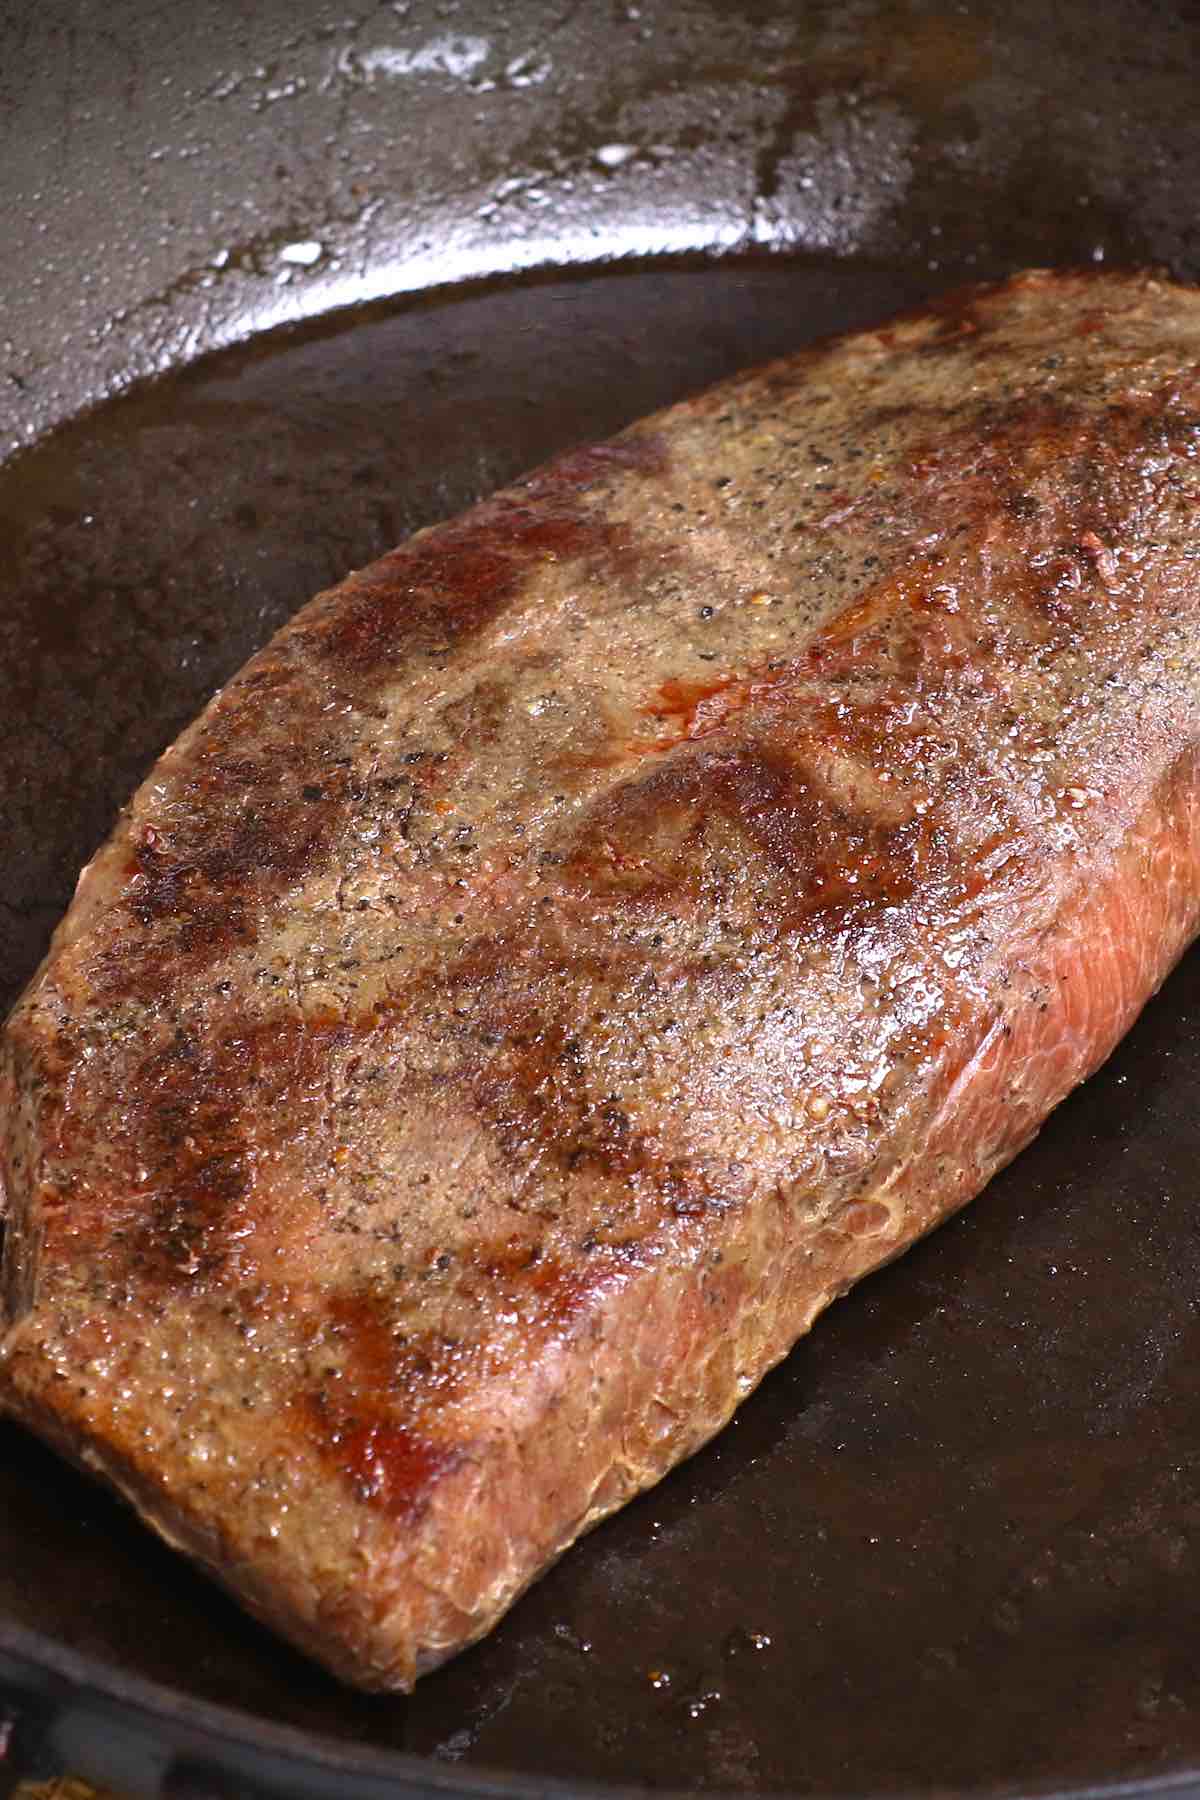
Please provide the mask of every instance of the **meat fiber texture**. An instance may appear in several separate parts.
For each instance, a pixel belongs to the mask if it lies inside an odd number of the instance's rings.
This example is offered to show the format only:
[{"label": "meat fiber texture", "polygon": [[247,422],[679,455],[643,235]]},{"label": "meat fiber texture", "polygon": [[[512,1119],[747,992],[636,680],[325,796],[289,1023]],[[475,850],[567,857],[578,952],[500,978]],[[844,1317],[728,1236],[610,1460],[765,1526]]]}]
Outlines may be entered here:
[{"label": "meat fiber texture", "polygon": [[1150,276],[1032,273],[765,367],[553,463],[319,595],[237,675],[155,767],[96,857],[4,1037],[0,1112],[8,1209],[0,1383],[4,1409],[120,1489],[163,1536],[198,1558],[254,1612],[351,1683],[398,1689],[479,1636],[573,1539],[706,1441],[830,1300],[970,1199],[1112,1048],[1200,926],[1200,296]]}]

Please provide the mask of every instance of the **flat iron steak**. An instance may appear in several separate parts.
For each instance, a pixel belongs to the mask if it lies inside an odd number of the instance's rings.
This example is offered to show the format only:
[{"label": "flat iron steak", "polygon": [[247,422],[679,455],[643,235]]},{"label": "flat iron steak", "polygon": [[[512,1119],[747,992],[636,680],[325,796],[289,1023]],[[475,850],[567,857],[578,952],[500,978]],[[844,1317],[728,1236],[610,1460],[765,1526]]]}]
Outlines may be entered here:
[{"label": "flat iron steak", "polygon": [[158,1532],[205,1563],[255,1613],[350,1682],[398,1689],[480,1635],[576,1536],[705,1442],[830,1300],[971,1198],[1112,1048],[1200,926],[1200,297],[1154,277],[1033,273],[758,370],[552,464],[319,595],[232,681],[152,771],[95,859],[3,1039],[3,1407],[126,1495]]}]

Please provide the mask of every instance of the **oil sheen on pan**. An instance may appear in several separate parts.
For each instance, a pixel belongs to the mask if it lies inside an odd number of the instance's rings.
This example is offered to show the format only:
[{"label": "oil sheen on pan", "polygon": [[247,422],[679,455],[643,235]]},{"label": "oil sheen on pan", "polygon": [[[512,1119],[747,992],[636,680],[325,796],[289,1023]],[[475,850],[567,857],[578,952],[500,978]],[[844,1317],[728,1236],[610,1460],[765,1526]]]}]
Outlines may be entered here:
[{"label": "oil sheen on pan", "polygon": [[257,1614],[350,1682],[397,1689],[478,1637],[573,1539],[707,1440],[827,1303],[970,1199],[1110,1051],[1200,926],[1200,588],[1194,571],[1200,298],[1153,277],[1031,274],[767,366],[544,468],[352,576],[299,612],[160,760],[98,855],[4,1036],[4,1407],[124,1493],[162,1534],[201,1560]]}]

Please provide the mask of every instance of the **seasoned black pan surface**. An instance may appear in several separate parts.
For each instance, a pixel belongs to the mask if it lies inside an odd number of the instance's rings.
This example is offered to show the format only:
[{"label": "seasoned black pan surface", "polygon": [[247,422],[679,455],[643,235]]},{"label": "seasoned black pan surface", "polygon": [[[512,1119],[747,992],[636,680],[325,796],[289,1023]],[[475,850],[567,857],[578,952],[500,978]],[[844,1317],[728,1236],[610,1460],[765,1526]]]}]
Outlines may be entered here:
[{"label": "seasoned black pan surface", "polygon": [[[312,8],[288,61],[280,16],[253,25],[214,4],[170,64],[153,7],[117,9],[105,22],[11,8],[0,92],[32,127],[45,196],[40,260],[24,206],[34,178],[29,133],[0,163],[14,221],[0,337],[0,779],[0,1007],[28,976],[86,858],[141,772],[222,679],[316,588],[566,444],[599,435],[736,367],[873,319],[962,279],[1045,262],[1162,262],[1195,280],[1194,16],[1181,7],[1006,8],[605,6],[564,11],[553,40],[532,5],[489,25],[478,7],[395,7],[356,26]],[[0,1431],[0,1649],[24,1630],[80,1655],[94,1687],[143,1696],[163,1723],[198,1704],[219,1742],[292,1725],[321,1753],[329,1792],[339,1749],[411,1784],[493,1771],[514,1791],[560,1775],[573,1784],[852,1793],[1079,1786],[1200,1768],[1200,1241],[1193,1202],[1200,1145],[1200,963],[1193,953],[1111,1063],[967,1214],[833,1310],[710,1449],[571,1553],[488,1640],[400,1702],[349,1695],[260,1631],[116,1505],[12,1428]],[[200,130],[222,40],[245,145],[251,227],[235,242],[236,132]],[[485,282],[456,278],[538,262],[582,263],[593,228],[596,262],[624,247],[643,262]],[[81,135],[115,208],[91,219],[80,201]],[[177,198],[186,247],[172,288],[158,237]],[[89,412],[120,375],[181,366]],[[13,77],[21,55],[47,91],[33,114]],[[173,124],[155,85],[164,71],[191,96]],[[321,317],[335,303],[405,287],[425,292]],[[405,135],[423,148],[423,174],[403,169]],[[436,125],[462,108],[455,154]],[[380,91],[404,78],[407,113]]]}]

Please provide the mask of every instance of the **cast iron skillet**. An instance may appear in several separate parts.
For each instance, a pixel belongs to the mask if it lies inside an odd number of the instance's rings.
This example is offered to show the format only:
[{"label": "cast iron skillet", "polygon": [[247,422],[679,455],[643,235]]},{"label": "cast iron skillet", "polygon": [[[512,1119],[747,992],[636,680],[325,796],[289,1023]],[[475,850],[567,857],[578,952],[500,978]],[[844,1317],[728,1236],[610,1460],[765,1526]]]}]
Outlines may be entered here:
[{"label": "cast iron skillet", "polygon": [[[1196,279],[1196,13],[1182,5],[1011,0],[720,4],[718,0],[324,2],[88,5],[9,0],[0,21],[0,1006],[30,975],[82,861],[149,760],[266,633],[317,586],[564,444],[598,434],[723,372],[967,280],[1037,263],[1158,263]],[[260,1631],[125,1513],[14,1429],[0,1430],[0,1665],[17,1719],[0,1793],[20,1765],[67,1766],[145,1794],[613,1793],[654,1788],[840,1794],[1200,1792],[1200,1396],[1195,1193],[1200,960],[1191,956],[1113,1060],[970,1212],[835,1309],[705,1453],[570,1554],[486,1643],[396,1702],[349,1695]]]}]

